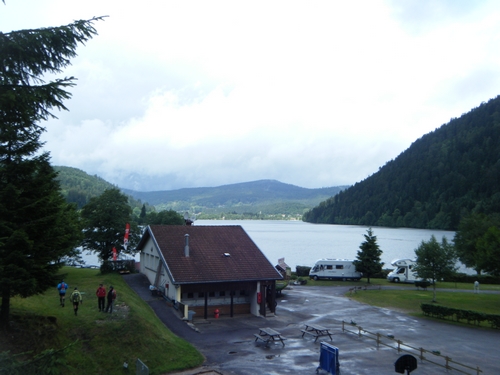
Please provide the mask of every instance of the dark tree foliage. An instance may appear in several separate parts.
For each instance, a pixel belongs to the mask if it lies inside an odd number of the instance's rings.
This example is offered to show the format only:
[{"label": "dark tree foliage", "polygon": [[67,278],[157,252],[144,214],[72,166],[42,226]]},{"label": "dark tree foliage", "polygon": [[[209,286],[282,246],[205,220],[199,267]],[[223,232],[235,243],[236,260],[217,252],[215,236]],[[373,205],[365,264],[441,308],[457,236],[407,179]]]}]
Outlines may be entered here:
[{"label": "dark tree foliage", "polygon": [[151,212],[145,216],[144,220],[144,224],[149,225],[182,225],[185,223],[184,219],[180,214],[173,210],[165,210],[158,212]]},{"label": "dark tree foliage", "polygon": [[494,269],[500,269],[500,263],[493,264],[495,258],[491,259],[488,255],[488,252],[483,251],[484,247],[481,249],[478,245],[481,240],[484,246],[488,242],[485,237],[490,228],[500,228],[500,214],[487,215],[481,214],[472,214],[463,219],[460,224],[454,238],[454,243],[458,257],[463,264],[470,268],[473,268],[479,275],[483,271]]},{"label": "dark tree foliage", "polygon": [[70,59],[76,55],[76,47],[96,34],[92,24],[96,19],[86,21],[77,21],[67,26],[0,33],[0,286],[2,298],[1,321],[3,326],[7,326],[9,321],[10,298],[17,296],[26,297],[43,292],[54,285],[55,277],[62,264],[57,261],[70,252],[80,238],[81,233],[76,211],[73,206],[68,206],[59,191],[56,175],[49,163],[49,153],[39,153],[42,144],[39,137],[44,129],[39,122],[52,116],[51,109],[66,109],[62,102],[71,95],[65,90],[73,85],[73,78],[56,79],[46,83],[40,78],[47,74],[57,74],[70,63]]},{"label": "dark tree foliage", "polygon": [[139,218],[141,221],[145,219],[146,215],[146,208],[145,204],[143,204],[139,217]]},{"label": "dark tree foliage", "polygon": [[414,142],[411,146],[394,160],[390,161],[375,174],[321,203],[303,215],[303,221],[318,223],[368,225],[456,230],[461,219],[472,213],[481,213],[488,214],[500,211],[500,185],[497,180],[500,175],[500,96],[444,125]]},{"label": "dark tree foliage", "polygon": [[379,247],[377,241],[377,237],[373,233],[372,229],[370,227],[364,236],[365,240],[360,246],[360,250],[358,250],[356,260],[352,263],[356,266],[356,271],[361,272],[367,277],[367,282],[370,283],[370,278],[371,276],[381,272],[384,264],[381,260],[382,251]]},{"label": "dark tree foliage", "polygon": [[500,275],[500,229],[496,226],[491,226],[486,232],[478,241],[477,245],[479,253],[483,263],[483,269],[487,272],[492,274],[496,276]]},{"label": "dark tree foliage", "polygon": [[[84,206],[81,212],[84,228],[82,245],[84,249],[95,252],[102,261],[108,261],[112,256],[112,251],[114,246],[118,252],[131,254],[135,254],[135,247],[140,237],[140,232],[132,217],[132,210],[128,203],[128,198],[117,189],[106,189],[103,194],[98,197],[91,198],[88,204]],[[126,224],[130,224],[129,242],[126,250],[123,246]]]}]

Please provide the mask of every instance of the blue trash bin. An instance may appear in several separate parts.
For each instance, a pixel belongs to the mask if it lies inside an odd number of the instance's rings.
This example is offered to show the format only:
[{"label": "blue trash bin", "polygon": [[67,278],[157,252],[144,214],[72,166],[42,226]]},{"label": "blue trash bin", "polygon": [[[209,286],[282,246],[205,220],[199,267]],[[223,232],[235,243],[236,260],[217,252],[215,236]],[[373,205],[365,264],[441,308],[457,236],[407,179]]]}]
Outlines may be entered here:
[{"label": "blue trash bin", "polygon": [[339,368],[339,358],[338,360],[339,349],[336,347],[325,342],[321,342],[320,355],[320,361],[319,359],[320,364],[316,370],[317,374],[320,369],[327,371],[331,374],[336,375]]}]

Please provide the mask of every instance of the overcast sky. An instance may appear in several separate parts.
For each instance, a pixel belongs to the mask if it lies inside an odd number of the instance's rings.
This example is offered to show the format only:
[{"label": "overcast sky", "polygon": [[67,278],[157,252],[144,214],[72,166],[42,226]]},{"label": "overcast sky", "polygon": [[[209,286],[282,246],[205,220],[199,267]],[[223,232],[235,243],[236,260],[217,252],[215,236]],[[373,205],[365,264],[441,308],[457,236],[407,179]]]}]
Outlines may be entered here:
[{"label": "overcast sky", "polygon": [[71,89],[73,97],[65,103],[70,112],[57,112],[58,119],[46,122],[45,149],[51,152],[52,164],[75,167],[122,187],[145,191],[212,186],[266,179],[273,179],[303,187],[314,188],[354,184],[366,178],[410,146],[416,139],[500,94],[500,5],[499,1],[437,0],[296,1],[264,1],[70,0],[6,0],[6,5],[0,4],[0,31],[57,26],[96,16],[110,16],[94,25],[100,34],[78,49],[78,56],[61,76],[77,76],[77,86]]}]

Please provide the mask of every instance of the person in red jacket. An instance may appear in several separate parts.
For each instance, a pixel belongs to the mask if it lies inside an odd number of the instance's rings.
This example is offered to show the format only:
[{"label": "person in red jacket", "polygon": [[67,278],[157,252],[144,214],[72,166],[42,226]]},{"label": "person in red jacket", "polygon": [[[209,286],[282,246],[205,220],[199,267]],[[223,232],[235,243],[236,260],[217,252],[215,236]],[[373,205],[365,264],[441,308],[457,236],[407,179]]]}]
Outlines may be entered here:
[{"label": "person in red jacket", "polygon": [[103,286],[103,284],[99,284],[99,286],[96,292],[96,296],[98,297],[98,308],[100,312],[104,312],[105,306],[106,290]]}]

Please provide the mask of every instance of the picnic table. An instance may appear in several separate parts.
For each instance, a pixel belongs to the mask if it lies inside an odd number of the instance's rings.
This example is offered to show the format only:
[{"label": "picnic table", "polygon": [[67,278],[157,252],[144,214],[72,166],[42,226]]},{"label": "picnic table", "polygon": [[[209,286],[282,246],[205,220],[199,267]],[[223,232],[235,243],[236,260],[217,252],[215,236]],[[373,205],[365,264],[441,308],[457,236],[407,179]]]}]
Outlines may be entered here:
[{"label": "picnic table", "polygon": [[305,334],[315,337],[315,343],[318,338],[318,337],[325,336],[329,336],[331,341],[332,340],[332,335],[329,330],[329,329],[319,325],[313,324],[308,324],[305,324],[305,329],[301,330],[303,338]]},{"label": "picnic table", "polygon": [[270,342],[273,342],[280,341],[284,347],[285,345],[284,340],[286,340],[280,333],[270,328],[259,328],[260,331],[259,334],[254,334],[255,338],[255,341],[259,340],[265,342],[267,347]]}]

